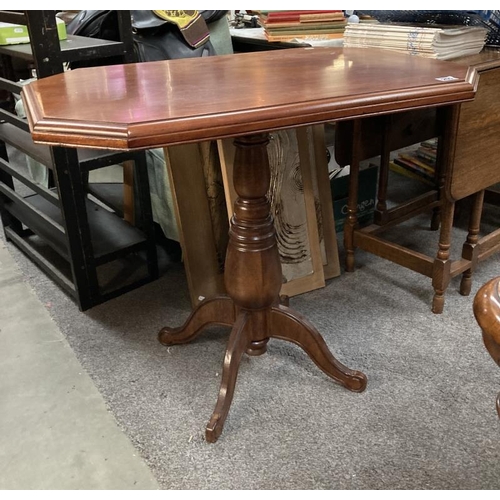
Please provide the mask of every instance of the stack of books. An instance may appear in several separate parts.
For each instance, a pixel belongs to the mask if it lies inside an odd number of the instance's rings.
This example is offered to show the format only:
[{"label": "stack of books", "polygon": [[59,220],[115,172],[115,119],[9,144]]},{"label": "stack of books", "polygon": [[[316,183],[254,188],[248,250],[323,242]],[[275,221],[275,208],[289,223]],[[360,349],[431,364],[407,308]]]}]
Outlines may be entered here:
[{"label": "stack of books", "polygon": [[288,42],[294,40],[312,41],[313,40],[325,40],[342,38],[346,25],[346,19],[342,10],[309,10],[297,11],[283,10],[281,11],[258,11],[259,23],[264,29],[265,36],[268,41]]},{"label": "stack of books", "polygon": [[446,60],[461,56],[477,54],[482,50],[485,44],[487,33],[487,28],[475,26],[454,26],[428,27],[409,25],[381,24],[347,24],[344,35],[344,47],[381,48],[430,58]]},{"label": "stack of books", "polygon": [[420,181],[429,185],[435,186],[435,175],[437,144],[437,138],[421,142],[417,148],[408,148],[399,153],[390,163],[390,169],[395,172]]}]

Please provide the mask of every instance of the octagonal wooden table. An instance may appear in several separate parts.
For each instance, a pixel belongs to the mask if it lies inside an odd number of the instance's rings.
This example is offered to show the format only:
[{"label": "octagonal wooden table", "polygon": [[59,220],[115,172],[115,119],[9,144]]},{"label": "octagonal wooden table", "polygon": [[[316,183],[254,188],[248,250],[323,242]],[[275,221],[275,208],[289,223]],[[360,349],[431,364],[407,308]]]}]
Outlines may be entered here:
[{"label": "octagonal wooden table", "polygon": [[[285,128],[434,106],[455,106],[474,97],[477,76],[474,70],[449,63],[380,50],[329,48],[300,48],[287,50],[79,69],[36,81],[25,87],[22,96],[35,142],[59,146],[123,149],[151,148],[234,136],[236,149],[234,187],[239,197],[235,203],[225,267],[226,296],[208,298],[200,303],[181,328],[164,327],[159,334],[160,343],[167,345],[186,343],[194,339],[208,324],[232,326],[227,346],[219,395],[214,412],[206,429],[206,440],[213,442],[220,436],[232,399],[241,358],[244,353],[262,355],[270,338],[286,340],[299,345],[325,374],[351,391],[362,392],[368,381],[363,373],[349,369],[334,357],[320,334],[307,319],[280,300],[281,268],[273,223],[266,195],[270,179],[266,148],[269,131]],[[454,126],[451,121],[445,130],[452,135]],[[355,220],[355,213],[350,213],[351,223]]]}]

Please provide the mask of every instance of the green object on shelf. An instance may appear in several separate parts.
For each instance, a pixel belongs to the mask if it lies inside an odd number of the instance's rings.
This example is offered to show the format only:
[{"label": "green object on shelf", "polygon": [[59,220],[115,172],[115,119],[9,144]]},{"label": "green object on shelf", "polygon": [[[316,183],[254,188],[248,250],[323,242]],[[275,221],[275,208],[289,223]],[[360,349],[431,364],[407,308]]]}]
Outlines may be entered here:
[{"label": "green object on shelf", "polygon": [[[28,29],[26,25],[15,24],[0,22],[0,45],[7,45],[29,43],[29,36]],[[61,19],[56,18],[57,28],[59,39],[63,40],[67,38],[66,25]]]}]

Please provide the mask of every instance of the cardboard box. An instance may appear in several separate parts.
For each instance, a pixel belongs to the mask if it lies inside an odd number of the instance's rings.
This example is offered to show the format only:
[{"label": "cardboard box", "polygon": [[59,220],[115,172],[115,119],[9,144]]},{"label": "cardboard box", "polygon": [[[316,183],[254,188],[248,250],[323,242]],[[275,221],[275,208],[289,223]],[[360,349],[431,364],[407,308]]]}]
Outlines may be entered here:
[{"label": "cardboard box", "polygon": [[[23,25],[0,22],[0,45],[7,45],[29,43],[29,35],[27,26]],[[60,18],[56,18],[57,27],[59,39],[63,40],[67,38],[66,25]]]},{"label": "cardboard box", "polygon": [[[372,223],[374,210],[376,205],[378,170],[378,166],[372,164],[367,168],[360,170],[359,175],[358,202],[358,210],[357,215],[359,224],[361,227]],[[335,225],[336,232],[342,232],[347,215],[347,206],[350,175],[345,175],[341,177],[336,177],[330,181],[334,209]]]}]

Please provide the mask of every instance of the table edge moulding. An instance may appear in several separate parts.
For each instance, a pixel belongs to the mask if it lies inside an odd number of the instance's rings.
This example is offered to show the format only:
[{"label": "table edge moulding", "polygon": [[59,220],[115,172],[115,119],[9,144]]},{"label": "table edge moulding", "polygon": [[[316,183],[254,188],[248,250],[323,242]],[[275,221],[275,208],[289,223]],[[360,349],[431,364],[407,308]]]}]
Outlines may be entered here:
[{"label": "table edge moulding", "polygon": [[[26,87],[23,93],[33,138],[36,142],[71,146],[104,147],[120,149],[148,148],[263,132],[302,125],[353,118],[435,105],[451,104],[473,98],[477,80],[477,72],[448,62],[417,58],[422,64],[411,64],[406,75],[394,71],[394,67],[404,63],[406,55],[364,48],[360,62],[348,59],[357,49],[337,49],[299,48],[285,51],[235,54],[197,60],[196,71],[200,77],[190,80],[191,61],[177,60],[78,69]],[[109,119],[100,119],[75,108],[82,97],[74,93],[83,72],[95,98],[105,99],[108,92],[121,92],[120,100],[124,101],[123,88],[102,90],[99,82],[108,78],[110,82],[125,81],[127,95],[133,92],[137,98],[131,117],[119,111],[119,102],[108,103],[106,110],[114,113]],[[171,90],[165,87],[164,92],[154,94],[151,90],[165,84],[166,79],[177,80],[185,94],[173,110],[170,106],[172,99]],[[337,89],[336,75],[342,79],[342,65],[356,66],[364,68],[355,71],[356,88],[350,88],[352,82],[344,82],[341,89]],[[302,72],[294,71],[293,78],[284,81],[277,69],[280,65],[287,70],[303,66]],[[58,105],[58,93],[63,95],[71,110]],[[434,69],[441,69],[441,78],[450,80],[437,81],[435,74],[428,74]],[[447,74],[454,68],[463,72],[460,78]],[[244,77],[245,85],[235,86],[234,80]],[[51,100],[46,97],[55,86],[58,90]],[[325,80],[325,74],[329,77],[323,86],[318,87],[318,78]],[[306,84],[309,91],[305,99],[301,90]],[[41,93],[45,95],[43,108],[38,100]],[[210,84],[217,84],[210,88],[210,99],[205,89]],[[410,75],[418,77],[412,85]],[[398,87],[400,81],[404,81],[404,88]],[[77,118],[80,111],[85,119]],[[234,65],[235,58],[242,62]],[[145,103],[144,92],[149,94]],[[141,111],[144,104],[150,107]]]},{"label": "table edge moulding", "polygon": [[[269,166],[266,148],[271,130],[433,106],[458,107],[460,103],[474,98],[478,74],[466,66],[383,51],[333,48],[300,48],[291,50],[240,54],[78,70],[36,82],[24,87],[23,96],[34,141],[67,146],[124,148],[146,148],[228,137],[235,137],[234,187],[238,196],[230,226],[225,269],[226,296],[212,297],[202,300],[181,328],[164,327],[159,334],[160,343],[168,345],[190,342],[208,325],[217,324],[231,327],[223,368],[219,397],[206,430],[206,440],[214,443],[220,435],[231,404],[242,354],[262,355],[270,338],[287,340],[301,347],[325,374],[351,391],[362,392],[368,381],[363,373],[347,368],[335,358],[321,335],[307,319],[287,305],[287,298],[278,296],[281,285],[281,268],[273,223],[266,194],[269,186]],[[454,122],[449,121],[448,133],[452,135]]]}]

